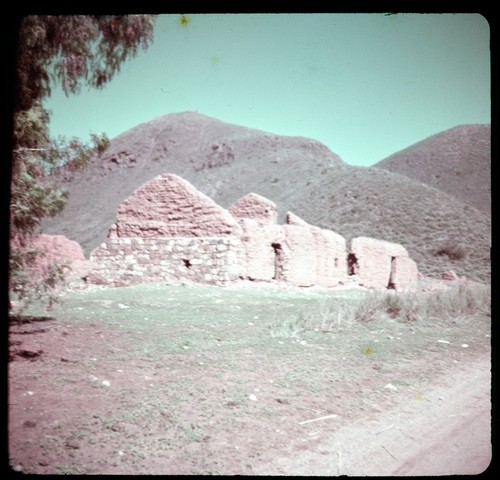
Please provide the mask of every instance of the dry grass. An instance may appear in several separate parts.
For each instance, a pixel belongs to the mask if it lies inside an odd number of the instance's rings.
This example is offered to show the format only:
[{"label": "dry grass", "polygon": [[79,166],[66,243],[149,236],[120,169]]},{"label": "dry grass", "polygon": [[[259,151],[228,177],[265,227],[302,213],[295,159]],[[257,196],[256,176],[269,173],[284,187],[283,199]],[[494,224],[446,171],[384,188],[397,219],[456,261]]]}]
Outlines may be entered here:
[{"label": "dry grass", "polygon": [[[380,414],[421,399],[438,384],[445,375],[489,353],[490,319],[487,315],[488,291],[465,288],[417,296],[349,290],[288,289],[256,286],[237,289],[192,285],[156,285],[116,288],[92,288],[67,293],[42,326],[33,322],[11,325],[11,350],[42,351],[34,361],[28,361],[17,353],[9,366],[10,427],[9,440],[11,461],[30,474],[187,474],[254,475],[277,459],[295,454],[320,426],[309,419],[336,414],[334,422],[326,422],[320,427],[325,434],[358,421],[368,422]],[[406,316],[417,301],[417,320],[407,321]],[[398,391],[384,388],[390,382]],[[36,428],[25,428],[36,419]],[[79,448],[70,447],[76,441]]]},{"label": "dry grass", "polygon": [[346,300],[332,299],[324,300],[319,306],[317,310],[305,309],[300,311],[293,317],[275,321],[270,327],[271,336],[299,337],[302,332],[313,331],[325,333],[337,331],[341,328],[349,327],[355,324],[364,324],[393,320],[404,323],[413,322],[419,322],[431,324],[434,322],[449,323],[466,320],[478,316],[487,317],[491,316],[491,289],[487,286],[458,285],[450,288],[436,290],[428,293],[418,292],[399,292],[389,291],[368,293],[359,299],[350,298]]}]

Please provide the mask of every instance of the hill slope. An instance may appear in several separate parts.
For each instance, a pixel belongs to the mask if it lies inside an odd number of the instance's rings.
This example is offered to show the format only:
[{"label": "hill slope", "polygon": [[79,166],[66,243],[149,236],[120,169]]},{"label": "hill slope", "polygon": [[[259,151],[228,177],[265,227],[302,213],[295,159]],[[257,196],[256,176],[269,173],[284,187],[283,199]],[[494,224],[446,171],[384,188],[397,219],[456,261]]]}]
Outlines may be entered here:
[{"label": "hill slope", "polygon": [[[320,142],[305,138],[280,136],[230,124],[195,113],[188,113],[164,115],[138,126],[113,139],[103,157],[94,159],[86,169],[73,175],[62,172],[48,179],[69,190],[68,206],[60,216],[44,221],[43,228],[44,233],[60,233],[79,242],[87,255],[104,240],[120,203],[146,181],[161,173],[170,172],[181,176],[225,208],[244,195],[253,191],[277,203],[281,222],[289,209],[310,223],[334,230],[349,240],[355,236],[366,235],[404,244],[425,274],[437,274],[450,269],[474,279],[488,279],[490,226],[489,218],[479,211],[438,190],[397,174],[378,168],[350,167]],[[457,261],[436,253],[445,245],[475,246],[464,258]]]},{"label": "hill slope", "polygon": [[401,174],[418,181],[437,188],[467,204],[472,205],[488,215],[491,210],[491,126],[484,124],[475,125],[461,125],[436,134],[392,155],[377,163],[375,167],[382,168],[392,172]]}]

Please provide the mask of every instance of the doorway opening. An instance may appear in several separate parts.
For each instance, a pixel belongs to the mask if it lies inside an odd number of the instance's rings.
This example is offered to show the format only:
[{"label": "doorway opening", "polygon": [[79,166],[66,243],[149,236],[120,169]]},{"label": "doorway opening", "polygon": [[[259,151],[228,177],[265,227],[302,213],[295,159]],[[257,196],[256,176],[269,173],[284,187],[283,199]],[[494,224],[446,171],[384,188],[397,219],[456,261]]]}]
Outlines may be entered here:
[{"label": "doorway opening", "polygon": [[283,280],[283,251],[280,243],[272,243],[271,245],[274,251],[274,273],[273,280]]}]

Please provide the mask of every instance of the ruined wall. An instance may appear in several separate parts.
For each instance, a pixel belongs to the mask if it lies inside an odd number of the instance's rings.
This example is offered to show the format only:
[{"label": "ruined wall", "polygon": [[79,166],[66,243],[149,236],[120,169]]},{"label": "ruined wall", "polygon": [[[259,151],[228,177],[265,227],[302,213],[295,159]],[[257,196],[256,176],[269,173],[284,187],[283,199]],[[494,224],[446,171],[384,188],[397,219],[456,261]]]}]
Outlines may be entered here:
[{"label": "ruined wall", "polygon": [[415,288],[418,280],[418,268],[416,262],[409,257],[399,256],[392,259],[390,287],[398,290]]},{"label": "ruined wall", "polygon": [[[84,276],[88,269],[88,264],[80,244],[62,235],[54,235],[40,234],[31,237],[32,246],[40,252],[29,265],[25,273],[31,276],[41,276],[50,274],[51,269],[56,265],[65,266],[65,275],[67,280],[71,280],[79,276]],[[19,238],[15,236],[11,240],[10,247],[13,252],[23,248]]]},{"label": "ruined wall", "polygon": [[[275,204],[251,193],[237,202],[229,210],[238,216],[242,228],[240,262],[241,260],[241,277],[252,280],[267,281],[275,280],[289,283],[296,286],[309,286],[318,285],[327,287],[336,286],[345,282],[347,274],[346,249],[345,240],[339,234],[310,225],[292,213],[287,213],[287,225],[276,225]],[[252,208],[239,208],[243,205],[246,207],[250,203]],[[252,194],[251,202],[247,201]],[[261,215],[255,214],[262,211]]]},{"label": "ruined wall", "polygon": [[400,289],[415,287],[417,282],[418,272],[415,262],[410,258],[406,249],[402,246],[398,244],[375,239],[367,237],[357,237],[352,240],[349,257],[349,262],[350,274],[357,275],[359,284],[368,288],[374,288],[378,289],[391,288]]},{"label": "ruined wall", "polygon": [[[300,272],[308,269],[312,271],[307,275],[308,280],[313,279],[312,285],[318,285],[326,287],[332,287],[345,283],[348,271],[347,268],[347,256],[345,239],[340,235],[332,231],[313,226],[309,224],[299,217],[291,212],[288,211],[286,221],[287,225],[285,228],[288,233],[287,237],[293,236],[296,240],[297,244],[293,250],[300,252],[303,248],[314,254],[314,259],[311,254],[299,253],[297,260],[292,256],[291,261],[294,266],[293,270],[294,274],[290,280],[295,284],[305,281],[299,279]],[[297,227],[304,229],[302,239],[297,235],[297,231],[292,228]]]},{"label": "ruined wall", "polygon": [[239,253],[240,269],[240,275],[243,279],[259,281],[267,281],[276,280],[276,255],[273,245],[282,235],[281,227],[277,225],[277,209],[275,203],[255,193],[249,193],[237,201],[229,208],[229,212],[237,219],[242,230],[240,238],[241,244]]},{"label": "ruined wall", "polygon": [[261,281],[270,281],[276,279],[276,254],[273,246],[282,236],[282,231],[280,225],[268,225],[264,226],[255,220],[249,219],[240,219],[240,223],[243,233],[240,238],[241,244],[239,253],[240,269],[241,278],[250,280]]},{"label": "ruined wall", "polygon": [[152,179],[137,190],[119,206],[116,222],[110,229],[108,241],[91,253],[91,271],[88,277],[90,283],[117,285],[186,280],[222,285],[241,279],[260,281],[276,281],[304,287],[315,286],[333,287],[346,283],[349,278],[356,278],[360,285],[370,288],[411,288],[416,285],[418,272],[416,265],[401,245],[365,237],[353,238],[348,257],[345,239],[337,233],[311,225],[292,213],[287,213],[286,225],[277,225],[277,206],[271,201],[254,193],[247,194],[225,210],[180,177],[169,173]]},{"label": "ruined wall", "polygon": [[137,237],[144,238],[175,237],[207,237],[239,235],[240,231],[239,225],[229,212],[218,205],[211,199],[199,191],[187,181],[173,174],[165,174],[156,177],[146,183],[138,189],[120,205],[117,214],[116,223],[113,229],[113,236],[129,238]]},{"label": "ruined wall", "polygon": [[132,285],[143,283],[166,282],[185,280],[210,284],[223,285],[238,279],[239,275],[237,251],[239,243],[238,239],[231,237],[177,238],[140,238],[113,238],[92,251],[90,259],[93,267],[88,277],[88,283],[118,286]]},{"label": "ruined wall", "polygon": [[251,219],[257,221],[262,224],[277,224],[277,220],[278,216],[277,211],[276,204],[266,198],[254,193],[249,193],[233,204],[229,209],[230,214],[237,219]]}]

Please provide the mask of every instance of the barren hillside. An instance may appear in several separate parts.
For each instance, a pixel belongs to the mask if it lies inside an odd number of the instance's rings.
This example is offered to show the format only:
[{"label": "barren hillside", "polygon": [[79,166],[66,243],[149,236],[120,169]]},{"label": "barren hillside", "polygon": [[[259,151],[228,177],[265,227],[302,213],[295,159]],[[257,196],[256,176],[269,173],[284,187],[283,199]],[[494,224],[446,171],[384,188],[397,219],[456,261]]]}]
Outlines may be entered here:
[{"label": "barren hillside", "polygon": [[474,206],[489,216],[491,207],[491,126],[484,123],[476,125],[460,125],[427,138],[378,162],[375,166],[396,173],[400,174],[437,188],[467,204]]},{"label": "barren hillside", "polygon": [[[87,255],[105,239],[119,204],[143,183],[161,173],[170,172],[182,176],[225,208],[242,196],[253,191],[277,203],[281,221],[289,209],[310,223],[334,230],[349,239],[355,236],[364,235],[402,243],[417,262],[421,271],[432,276],[450,269],[474,279],[487,280],[489,276],[490,219],[484,212],[436,189],[401,175],[378,168],[351,167],[321,143],[307,138],[282,136],[230,124],[196,113],[187,112],[162,116],[138,126],[113,139],[109,148],[101,158],[95,158],[85,170],[74,173],[62,172],[47,179],[69,190],[69,203],[61,215],[43,222],[44,233],[62,234],[79,242]],[[461,258],[453,259],[445,252],[467,248]]]}]

